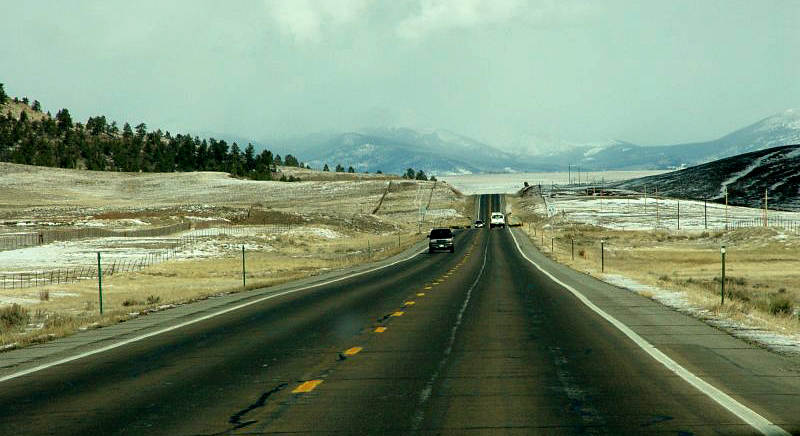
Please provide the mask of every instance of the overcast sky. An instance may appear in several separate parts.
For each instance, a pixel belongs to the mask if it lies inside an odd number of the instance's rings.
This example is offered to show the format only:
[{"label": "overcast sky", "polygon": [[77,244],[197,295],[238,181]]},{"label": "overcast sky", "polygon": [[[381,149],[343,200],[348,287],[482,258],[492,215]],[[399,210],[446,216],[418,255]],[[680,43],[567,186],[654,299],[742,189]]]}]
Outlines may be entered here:
[{"label": "overcast sky", "polygon": [[800,0],[598,0],[263,0],[226,2],[190,0],[84,1],[44,1],[0,0],[0,80],[9,94],[37,99],[52,113],[65,106],[79,121],[100,113],[117,122],[146,123],[149,129],[226,133],[259,140],[325,131],[345,131],[374,126],[402,126],[446,129],[495,143],[537,134],[583,142],[615,138],[645,145],[711,140],[772,114],[800,105]]}]

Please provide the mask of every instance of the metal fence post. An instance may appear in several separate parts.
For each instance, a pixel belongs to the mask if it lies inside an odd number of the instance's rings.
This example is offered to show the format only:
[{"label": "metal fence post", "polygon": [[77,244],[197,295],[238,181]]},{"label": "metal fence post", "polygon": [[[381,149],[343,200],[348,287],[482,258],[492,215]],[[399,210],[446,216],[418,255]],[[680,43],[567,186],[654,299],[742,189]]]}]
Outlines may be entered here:
[{"label": "metal fence post", "polygon": [[603,240],[601,240],[601,272],[604,272],[604,245],[605,241]]},{"label": "metal fence post", "polygon": [[246,289],[246,273],[245,254],[245,247],[246,246],[242,245],[242,275],[243,289]]},{"label": "metal fence post", "polygon": [[726,249],[724,245],[722,245],[720,250],[721,254],[721,292],[720,290],[721,296],[721,305],[724,305],[725,293],[724,295],[725,287],[725,259]]},{"label": "metal fence post", "polygon": [[102,284],[102,275],[101,260],[101,256],[100,252],[97,253],[98,272],[98,276],[99,298],[99,305],[100,315],[103,315],[103,307]]}]

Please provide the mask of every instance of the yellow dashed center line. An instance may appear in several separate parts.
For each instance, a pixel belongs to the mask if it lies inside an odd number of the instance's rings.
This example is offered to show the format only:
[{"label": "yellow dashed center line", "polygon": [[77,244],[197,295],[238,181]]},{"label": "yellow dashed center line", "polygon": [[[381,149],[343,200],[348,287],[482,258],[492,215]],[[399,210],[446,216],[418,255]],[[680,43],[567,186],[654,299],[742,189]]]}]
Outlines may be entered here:
[{"label": "yellow dashed center line", "polygon": [[425,294],[424,292],[420,292],[416,294],[418,297],[422,297],[426,295]]},{"label": "yellow dashed center line", "polygon": [[324,381],[322,380],[310,380],[301,384],[291,392],[295,394],[311,392],[314,389]]},{"label": "yellow dashed center line", "polygon": [[424,287],[425,290],[429,290],[432,289],[432,286],[428,285]]},{"label": "yellow dashed center line", "polygon": [[405,301],[404,304],[404,306],[410,306],[415,304],[415,301]]},{"label": "yellow dashed center line", "polygon": [[403,316],[404,312],[402,311],[398,311],[394,312],[391,316],[395,317],[402,316]]},{"label": "yellow dashed center line", "polygon": [[382,333],[386,331],[387,329],[387,327],[382,327],[382,326],[380,327],[376,327],[374,331],[376,333]]},{"label": "yellow dashed center line", "polygon": [[346,350],[342,353],[346,356],[352,356],[360,352],[364,348],[360,347],[353,347]]}]

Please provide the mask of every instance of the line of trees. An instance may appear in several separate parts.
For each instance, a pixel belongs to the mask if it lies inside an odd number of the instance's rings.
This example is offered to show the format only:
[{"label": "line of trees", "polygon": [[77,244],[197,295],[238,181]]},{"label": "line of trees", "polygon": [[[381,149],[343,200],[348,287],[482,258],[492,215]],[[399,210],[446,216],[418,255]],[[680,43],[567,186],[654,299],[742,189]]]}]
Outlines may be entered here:
[{"label": "line of trees", "polygon": [[[257,153],[252,144],[248,144],[243,151],[236,142],[229,144],[225,141],[212,138],[206,139],[179,134],[174,136],[159,130],[148,132],[145,124],[141,123],[134,127],[126,122],[120,130],[116,122],[109,123],[105,116],[90,117],[85,124],[74,122],[68,110],[62,108],[55,116],[29,117],[25,109],[15,118],[9,109],[4,115],[0,113],[0,161],[42,166],[94,170],[138,172],[220,171],[257,180],[271,180],[278,165],[309,168],[289,153],[284,158],[267,150]],[[41,112],[41,106],[37,100],[30,106],[25,98],[15,102],[22,102],[35,112]],[[9,99],[0,83],[0,104],[5,104]]]},{"label": "line of trees", "polygon": [[[403,179],[418,180],[429,180],[429,179],[423,170],[419,170],[415,171],[414,169],[409,167],[403,175]],[[432,182],[437,180],[435,176],[431,176],[430,179]]]}]

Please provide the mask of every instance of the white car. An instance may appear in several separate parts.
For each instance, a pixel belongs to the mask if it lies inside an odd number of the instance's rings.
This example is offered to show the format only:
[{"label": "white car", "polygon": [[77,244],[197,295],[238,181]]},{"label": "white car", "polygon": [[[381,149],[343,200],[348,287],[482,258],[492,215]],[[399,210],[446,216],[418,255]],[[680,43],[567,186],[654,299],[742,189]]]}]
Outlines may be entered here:
[{"label": "white car", "polygon": [[494,212],[491,214],[490,223],[490,228],[499,227],[503,227],[503,229],[506,225],[505,218],[504,214],[498,212]]}]

